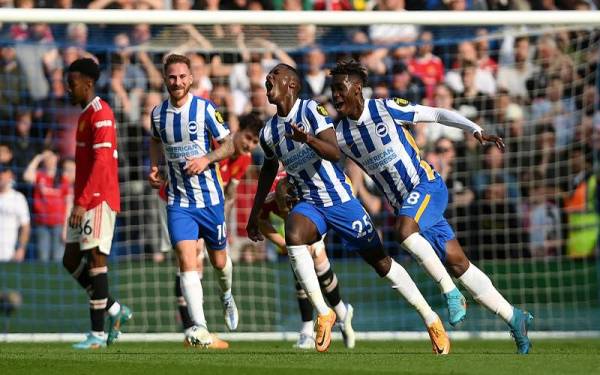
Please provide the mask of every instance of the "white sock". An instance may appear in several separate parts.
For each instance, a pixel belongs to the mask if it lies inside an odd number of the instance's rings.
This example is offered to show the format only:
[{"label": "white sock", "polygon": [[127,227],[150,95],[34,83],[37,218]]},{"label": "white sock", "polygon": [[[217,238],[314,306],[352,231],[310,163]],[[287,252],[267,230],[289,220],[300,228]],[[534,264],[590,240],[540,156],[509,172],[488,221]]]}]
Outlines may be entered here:
[{"label": "white sock", "polygon": [[447,293],[456,288],[455,284],[429,242],[418,233],[413,233],[401,243],[402,247],[410,253],[416,258],[418,262],[426,271],[439,285],[442,293]]},{"label": "white sock", "polygon": [[340,300],[340,302],[335,306],[333,308],[336,313],[336,320],[339,322],[343,322],[346,316],[347,312],[347,308],[345,304],[344,304],[342,300]]},{"label": "white sock", "polygon": [[385,277],[391,282],[393,288],[399,291],[402,296],[415,308],[422,318],[427,326],[433,324],[438,318],[437,314],[433,311],[410,276],[402,266],[393,260],[392,261],[390,270]]},{"label": "white sock", "polygon": [[112,306],[108,309],[108,314],[113,317],[117,315],[120,312],[121,306],[118,302],[115,301]]},{"label": "white sock", "polygon": [[300,284],[307,294],[309,299],[319,315],[324,315],[328,313],[329,309],[321,292],[320,287],[316,273],[314,269],[314,263],[312,257],[309,252],[307,245],[301,245],[297,246],[286,246],[288,251],[289,259],[297,279]]},{"label": "white sock", "polygon": [[104,339],[105,334],[104,331],[91,331],[91,334],[96,337],[102,339]]},{"label": "white sock", "polygon": [[186,272],[181,272],[181,278],[180,278],[182,293],[188,306],[188,310],[192,319],[196,325],[207,327],[206,321],[203,309],[203,290],[197,271],[188,271]]},{"label": "white sock", "polygon": [[459,277],[459,280],[476,301],[492,312],[498,315],[507,323],[511,321],[513,314],[513,307],[496,289],[487,275],[486,275],[474,265],[470,263],[469,266],[462,276]]},{"label": "white sock", "polygon": [[302,325],[301,333],[303,333],[307,335],[312,337],[313,336],[314,326],[314,322],[312,319],[311,321],[303,322]]},{"label": "white sock", "polygon": [[228,298],[231,294],[232,280],[232,268],[233,270],[231,258],[227,254],[227,258],[225,266],[223,269],[215,269],[215,274],[217,278],[218,284],[221,290],[222,294],[224,298]]}]

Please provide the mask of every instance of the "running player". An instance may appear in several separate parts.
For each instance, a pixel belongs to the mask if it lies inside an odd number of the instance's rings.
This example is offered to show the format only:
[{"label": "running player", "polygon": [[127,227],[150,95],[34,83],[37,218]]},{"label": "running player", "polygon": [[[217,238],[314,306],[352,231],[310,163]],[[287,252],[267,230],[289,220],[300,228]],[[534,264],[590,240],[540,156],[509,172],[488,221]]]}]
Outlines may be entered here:
[{"label": "running player", "polygon": [[[345,346],[350,349],[355,348],[355,334],[352,327],[353,309],[352,305],[343,303],[340,295],[338,279],[332,268],[326,253],[324,240],[322,239],[308,247],[313,259],[321,290],[330,306],[332,306],[337,316],[337,322],[343,337]],[[292,206],[292,200],[298,199],[290,191],[291,186],[288,182],[287,175],[283,172],[277,175],[274,185],[266,199],[261,211],[259,219],[259,229],[262,235],[277,246],[282,254],[287,254],[285,239],[275,228],[271,222],[271,215],[275,215],[285,221]],[[307,295],[297,280],[295,285],[298,303],[303,324],[297,341],[293,347],[300,349],[311,349],[315,347],[313,309]],[[343,316],[344,320],[339,319]]]},{"label": "running player", "polygon": [[[501,150],[505,150],[502,139],[494,135],[486,135],[478,125],[453,111],[412,104],[403,99],[363,99],[362,89],[367,79],[366,69],[351,58],[339,62],[332,72],[332,97],[334,106],[342,118],[336,129],[337,137],[342,152],[352,159],[373,179],[395,210],[397,216],[396,229],[398,242],[416,258],[434,280],[438,282],[447,300],[465,301],[440,261],[444,261],[449,271],[471,293],[475,300],[500,317],[508,324],[517,345],[518,353],[527,354],[530,347],[527,330],[533,318],[531,314],[511,305],[495,288],[489,278],[468,259],[443,215],[447,205],[448,191],[440,175],[425,161],[420,159],[418,148],[407,126],[414,123],[438,123],[468,131],[481,143],[492,142]],[[450,324],[455,325],[465,317],[450,314]]]},{"label": "running player", "polygon": [[[295,69],[285,64],[279,64],[271,70],[266,79],[267,95],[269,102],[277,106],[277,114],[265,124],[261,132],[260,141],[265,154],[265,160],[260,173],[256,196],[247,227],[249,237],[255,241],[264,239],[257,226],[261,208],[276,176],[279,165],[278,159],[282,161],[290,181],[300,201],[293,207],[286,220],[285,231],[286,247],[295,276],[317,312],[315,344],[317,351],[323,352],[329,349],[331,330],[336,321],[336,312],[328,307],[321,292],[313,260],[307,247],[319,241],[329,228],[335,230],[345,241],[345,248],[357,251],[376,271],[380,277],[386,277],[391,283],[418,311],[427,325],[435,352],[442,354],[448,353],[450,347],[448,338],[439,317],[431,309],[410,277],[400,265],[384,253],[381,241],[368,214],[354,196],[343,172],[335,163],[340,159],[341,154],[335,138],[335,131],[325,109],[314,101],[299,99],[300,79]],[[342,316],[348,312],[339,312]]]},{"label": "running player", "polygon": [[[158,189],[164,182],[159,172],[159,162],[164,151],[168,172],[168,188],[167,217],[170,240],[177,253],[181,275],[181,290],[195,325],[186,330],[185,334],[190,346],[209,347],[213,340],[208,330],[203,308],[203,290],[197,270],[197,240],[202,237],[207,245],[210,261],[215,269],[218,283],[221,290],[226,325],[231,330],[236,330],[238,323],[238,311],[231,292],[232,282],[232,263],[227,250],[227,237],[225,227],[223,191],[217,177],[216,163],[232,155],[234,151],[233,141],[221,115],[210,102],[189,93],[193,80],[188,57],[172,54],[167,57],[163,67],[164,80],[170,97],[151,112],[152,138],[150,145],[151,170],[148,178],[151,186]],[[214,138],[222,145],[218,149],[212,150],[210,141]]]},{"label": "running player", "polygon": [[[78,121],[76,140],[76,174],[74,188],[74,204],[69,218],[63,264],[67,270],[88,293],[90,303],[91,331],[83,341],[74,345],[75,349],[97,349],[113,343],[120,336],[120,327],[133,317],[130,309],[114,300],[109,293],[107,257],[110,253],[116,215],[120,210],[120,198],[118,176],[116,125],[114,115],[108,103],[96,96],[94,86],[100,75],[99,67],[94,60],[86,58],[76,60],[69,66],[67,80],[70,100],[73,105],[79,105],[83,108]],[[109,331],[106,337],[104,331],[104,322],[105,310],[109,316]]]}]

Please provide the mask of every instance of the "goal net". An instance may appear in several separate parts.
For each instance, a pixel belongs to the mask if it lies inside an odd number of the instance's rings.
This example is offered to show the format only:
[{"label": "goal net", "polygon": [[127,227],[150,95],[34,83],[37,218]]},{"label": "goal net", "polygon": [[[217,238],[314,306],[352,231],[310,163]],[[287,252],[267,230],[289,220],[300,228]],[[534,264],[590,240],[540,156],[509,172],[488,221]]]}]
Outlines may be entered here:
[{"label": "goal net", "polygon": [[[449,187],[450,200],[446,214],[471,261],[484,270],[511,304],[524,307],[536,315],[535,331],[586,331],[600,328],[600,268],[598,263],[600,147],[600,119],[598,70],[600,29],[587,22],[553,26],[526,15],[521,24],[483,14],[489,22],[456,21],[452,14],[432,12],[415,17],[384,14],[387,24],[371,12],[303,16],[273,13],[256,18],[237,13],[207,14],[180,12],[186,23],[174,12],[155,17],[149,13],[107,12],[40,13],[23,11],[3,20],[0,65],[0,156],[7,159],[11,149],[16,188],[28,197],[32,219],[32,232],[24,262],[0,262],[0,328],[5,333],[49,333],[82,332],[89,328],[87,297],[61,266],[60,255],[46,257],[51,242],[45,241],[33,192],[37,187],[24,181],[23,172],[34,156],[49,147],[63,160],[74,157],[74,140],[79,110],[68,103],[64,70],[75,58],[94,55],[103,69],[96,92],[110,103],[117,116],[122,213],[118,216],[109,267],[110,292],[135,312],[128,333],[181,332],[174,292],[175,263],[172,252],[161,252],[165,247],[158,216],[159,200],[146,181],[148,171],[149,111],[165,97],[160,64],[166,54],[177,52],[190,56],[194,78],[193,94],[212,100],[235,131],[240,115],[253,111],[266,119],[275,112],[265,98],[264,77],[278,61],[296,66],[304,80],[301,94],[324,103],[334,118],[327,73],[342,56],[352,56],[368,67],[370,78],[365,97],[401,97],[414,102],[456,110],[507,141],[507,153],[479,144],[467,134],[437,125],[416,124],[413,131],[423,157],[439,171]],[[286,257],[279,255],[271,244],[249,242],[244,230],[255,192],[262,156],[260,147],[253,154],[253,164],[241,182],[228,230],[234,263],[234,292],[240,313],[239,332],[286,332],[299,330],[300,324],[292,274]],[[354,306],[356,331],[423,331],[423,325],[415,311],[356,255],[345,250],[335,233],[327,237],[327,252],[339,279],[342,299]],[[356,166],[344,164],[358,195],[370,212],[390,254],[406,267],[428,301],[442,317],[447,316],[439,289],[395,241],[394,215],[378,189]],[[207,318],[210,330],[225,331],[218,288],[207,259],[203,282]],[[465,291],[469,304],[467,320],[461,329],[468,332],[507,331],[504,322],[478,305]],[[0,221],[7,220],[8,208],[0,206]]]}]

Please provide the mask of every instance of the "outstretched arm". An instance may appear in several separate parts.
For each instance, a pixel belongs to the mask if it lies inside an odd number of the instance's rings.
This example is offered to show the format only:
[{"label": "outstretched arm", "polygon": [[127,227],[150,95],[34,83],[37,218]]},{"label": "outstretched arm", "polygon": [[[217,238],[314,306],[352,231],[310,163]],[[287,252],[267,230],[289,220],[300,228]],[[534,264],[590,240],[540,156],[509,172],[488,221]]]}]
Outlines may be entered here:
[{"label": "outstretched arm", "polygon": [[419,105],[415,105],[415,116],[412,122],[428,122],[439,123],[446,126],[458,128],[470,133],[482,144],[486,142],[493,142],[500,150],[504,151],[505,145],[502,139],[495,135],[484,135],[483,130],[480,126],[458,113],[450,110]]},{"label": "outstretched arm", "polygon": [[255,196],[253,205],[246,228],[249,238],[254,241],[259,241],[264,239],[260,232],[258,222],[260,211],[268,194],[278,172],[279,164],[278,159],[274,157],[270,159],[266,158],[260,172],[257,189]]}]

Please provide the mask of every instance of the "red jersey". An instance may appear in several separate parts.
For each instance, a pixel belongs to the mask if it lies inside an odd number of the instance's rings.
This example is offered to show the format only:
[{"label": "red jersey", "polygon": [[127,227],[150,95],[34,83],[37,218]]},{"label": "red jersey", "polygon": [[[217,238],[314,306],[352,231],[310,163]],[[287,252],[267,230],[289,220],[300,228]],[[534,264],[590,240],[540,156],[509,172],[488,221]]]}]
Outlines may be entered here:
[{"label": "red jersey", "polygon": [[118,173],[116,126],[114,115],[108,103],[96,96],[82,111],[78,121],[76,140],[77,144],[75,160],[76,164],[76,172],[74,204],[83,207],[89,210],[106,201],[113,211],[120,211],[120,199]]},{"label": "red jersey", "polygon": [[230,157],[219,162],[219,169],[222,181],[224,185],[227,185],[232,179],[240,181],[246,172],[252,161],[252,158],[250,154],[243,154],[234,159]]},{"label": "red jersey", "polygon": [[434,55],[428,55],[428,56],[416,58],[411,60],[408,65],[410,72],[420,78],[423,82],[426,88],[426,97],[431,100],[433,99],[435,88],[436,85],[444,80],[444,66],[442,60],[438,57]]},{"label": "red jersey", "polygon": [[34,222],[41,225],[54,226],[64,224],[66,217],[66,197],[71,194],[71,188],[68,180],[64,177],[60,178],[60,183],[55,186],[55,178],[39,170],[36,175],[35,185],[33,191],[33,204]]}]

